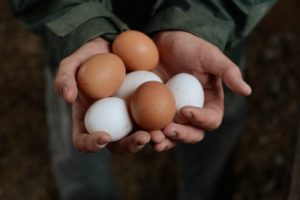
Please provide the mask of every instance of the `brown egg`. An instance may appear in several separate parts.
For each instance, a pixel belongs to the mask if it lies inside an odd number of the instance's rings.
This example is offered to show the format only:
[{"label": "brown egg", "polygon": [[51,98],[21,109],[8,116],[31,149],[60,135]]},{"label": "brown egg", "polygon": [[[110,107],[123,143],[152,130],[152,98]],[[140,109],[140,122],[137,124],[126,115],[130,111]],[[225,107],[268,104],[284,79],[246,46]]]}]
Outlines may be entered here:
[{"label": "brown egg", "polygon": [[112,47],[112,51],[117,55],[122,58],[125,64],[127,70],[131,71],[136,70],[150,70],[156,67],[158,63],[159,59],[159,55],[158,50],[154,42],[148,36],[141,32],[130,30],[131,31],[126,31],[118,35],[114,41]]},{"label": "brown egg", "polygon": [[176,110],[175,99],[168,87],[163,84],[159,82],[153,81],[149,81],[139,86],[132,96],[130,101],[130,105],[131,113],[136,123],[141,127],[149,131],[154,130],[159,130],[171,123],[175,115]]},{"label": "brown egg", "polygon": [[110,96],[114,94],[121,85],[125,77],[126,71],[125,66],[121,59],[117,56],[111,53],[101,53],[103,54],[98,54],[90,58],[82,64],[78,71],[77,78],[77,82],[80,89],[83,93],[89,97],[93,98],[98,99]]}]

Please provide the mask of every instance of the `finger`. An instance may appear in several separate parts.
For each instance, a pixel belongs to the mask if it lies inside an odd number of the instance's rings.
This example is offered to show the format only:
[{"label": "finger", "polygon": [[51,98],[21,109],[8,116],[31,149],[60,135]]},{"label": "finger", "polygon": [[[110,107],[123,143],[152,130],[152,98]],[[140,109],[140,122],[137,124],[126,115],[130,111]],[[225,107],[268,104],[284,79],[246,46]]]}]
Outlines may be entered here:
[{"label": "finger", "polygon": [[81,63],[77,60],[73,60],[69,58],[62,60],[60,64],[56,75],[55,82],[55,88],[59,96],[62,96],[67,102],[71,103],[75,101],[78,93],[76,79],[75,80],[77,70]]},{"label": "finger", "polygon": [[110,141],[111,140],[109,135],[107,133],[101,132],[97,133],[90,134],[86,133],[76,134],[73,136],[73,144],[75,148],[79,151],[83,153],[95,152],[98,151],[106,146]]},{"label": "finger", "polygon": [[[76,51],[70,56],[71,58],[72,59],[77,60],[81,63],[88,59],[90,57],[96,54],[109,52],[109,42],[99,37],[88,42]],[[74,59],[75,58],[77,59]]]},{"label": "finger", "polygon": [[186,143],[192,144],[196,143],[200,141],[204,138],[204,131],[200,129],[193,126],[177,124],[175,123],[171,123],[173,124],[168,125],[163,131],[165,135],[173,140],[180,141]]},{"label": "finger", "polygon": [[100,38],[97,38],[87,43],[80,48],[71,55],[60,62],[57,73],[55,81],[55,87],[58,94],[63,97],[66,101],[71,103],[75,101],[78,92],[77,88],[76,79],[76,74],[78,69],[82,63],[90,57],[97,54],[107,52],[109,51],[109,46],[108,42]]},{"label": "finger", "polygon": [[168,150],[176,146],[176,142],[168,138],[165,138],[161,143],[155,144],[154,143],[153,148],[156,152],[160,152]]},{"label": "finger", "polygon": [[98,151],[111,141],[111,136],[106,133],[102,132],[90,134],[86,133],[86,131],[84,123],[84,114],[85,110],[82,106],[81,108],[79,101],[83,99],[82,98],[78,98],[76,102],[72,104],[72,112],[73,132],[73,136],[72,134],[74,148],[75,147],[78,151],[85,153]]},{"label": "finger", "polygon": [[203,108],[199,108],[190,106],[183,107],[180,111],[180,112],[189,122],[191,124],[201,129],[208,130],[212,130],[218,128],[221,124],[224,112],[224,93],[222,84],[220,78],[215,77],[213,78],[212,78],[209,84],[211,88],[205,88],[205,103]]},{"label": "finger", "polygon": [[206,71],[220,77],[223,80],[227,87],[228,87],[233,91],[241,95],[243,95],[247,96],[251,94],[251,88],[243,79],[240,69],[228,58],[218,49],[214,47],[212,54],[216,56],[214,56],[209,58],[209,61],[205,62],[205,66]]},{"label": "finger", "polygon": [[84,98],[85,97],[79,94],[77,99],[76,100],[72,105],[72,122],[73,134],[72,136],[73,140],[73,144],[76,149],[81,152],[94,152],[99,150],[105,146],[105,145],[111,141],[111,137],[106,133],[102,132],[90,134],[88,134],[85,128],[84,121],[84,115],[88,106],[90,103],[88,99]]},{"label": "finger", "polygon": [[210,131],[216,129],[221,125],[223,113],[221,113],[214,109],[210,108],[200,109],[196,107],[192,107],[188,106],[190,107],[184,107],[181,112],[188,120],[189,124],[190,124],[196,127],[200,128],[204,130]]},{"label": "finger", "polygon": [[146,144],[150,142],[150,136],[148,132],[144,131],[137,131],[132,134],[124,138],[119,141],[111,143],[108,146],[108,148],[112,153],[122,155],[129,153],[134,153],[141,150]]},{"label": "finger", "polygon": [[151,141],[155,143],[161,143],[165,138],[165,136],[161,130],[157,130],[155,131],[151,131],[150,133],[151,139]]}]

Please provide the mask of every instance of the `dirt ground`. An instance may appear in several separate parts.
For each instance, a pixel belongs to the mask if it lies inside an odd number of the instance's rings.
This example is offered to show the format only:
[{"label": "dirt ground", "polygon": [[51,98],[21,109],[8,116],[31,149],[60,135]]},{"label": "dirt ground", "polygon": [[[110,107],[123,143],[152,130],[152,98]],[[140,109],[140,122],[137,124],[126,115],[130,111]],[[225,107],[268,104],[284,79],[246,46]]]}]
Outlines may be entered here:
[{"label": "dirt ground", "polygon": [[[300,130],[299,101],[300,65],[300,41],[299,37],[300,29],[298,24],[300,5],[299,0],[284,0],[277,4],[250,36],[248,42],[248,67],[246,77],[253,89],[253,94],[247,99],[249,104],[249,114],[244,135],[239,144],[234,160],[234,176],[232,180],[234,184],[232,200],[281,200],[286,199],[291,177],[296,132]],[[1,94],[0,103],[0,200],[50,200],[57,199],[57,192],[51,171],[51,163],[49,158],[47,144],[48,136],[45,117],[44,94],[44,82],[43,69],[44,65],[43,52],[38,39],[23,28],[12,16],[6,0],[2,0],[0,4],[0,90]],[[177,191],[176,183],[178,171],[177,166],[173,164],[176,159],[174,150],[165,153],[157,154],[146,148],[142,153],[126,157],[114,159],[114,171],[118,180],[118,185],[125,199],[132,200],[142,199],[146,192],[148,199],[176,199]],[[164,190],[159,190],[162,185]]]}]

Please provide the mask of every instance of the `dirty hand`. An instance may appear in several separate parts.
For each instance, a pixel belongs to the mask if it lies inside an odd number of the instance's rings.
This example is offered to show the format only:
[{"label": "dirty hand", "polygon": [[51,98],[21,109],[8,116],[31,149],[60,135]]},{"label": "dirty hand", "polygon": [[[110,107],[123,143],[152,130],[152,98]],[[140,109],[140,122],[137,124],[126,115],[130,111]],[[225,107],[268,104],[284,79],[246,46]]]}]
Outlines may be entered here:
[{"label": "dirty hand", "polygon": [[195,143],[201,141],[204,136],[204,131],[209,130],[213,130],[219,127],[222,121],[224,110],[224,93],[222,84],[222,80],[227,87],[237,94],[246,96],[251,94],[251,89],[247,83],[243,80],[240,69],[215,46],[208,42],[196,36],[186,32],[180,31],[166,31],[158,34],[153,38],[160,52],[160,61],[159,66],[153,71],[161,76],[164,81],[166,81],[177,73],[188,73],[193,75],[198,78],[202,85],[204,90],[205,98],[204,107],[200,109],[195,107],[187,106],[180,110],[181,114],[189,121],[189,125],[184,125],[172,123],[162,130],[151,134],[151,140],[154,141],[154,149],[157,151],[162,151],[175,146],[177,140],[186,143]]},{"label": "dirty hand", "polygon": [[110,143],[111,139],[107,133],[101,132],[93,134],[88,134],[84,125],[84,116],[87,109],[94,101],[81,94],[77,87],[76,78],[76,74],[78,69],[83,62],[92,56],[96,55],[96,54],[109,52],[109,43],[105,40],[101,38],[96,38],[84,44],[84,45],[71,55],[62,60],[58,68],[55,80],[55,88],[58,94],[67,102],[72,104],[73,135],[72,135],[74,147],[81,152],[95,152],[100,150],[106,145],[111,152],[115,154],[123,154],[136,152],[142,149],[150,140],[150,136],[148,132],[142,131],[137,131],[118,141]]}]

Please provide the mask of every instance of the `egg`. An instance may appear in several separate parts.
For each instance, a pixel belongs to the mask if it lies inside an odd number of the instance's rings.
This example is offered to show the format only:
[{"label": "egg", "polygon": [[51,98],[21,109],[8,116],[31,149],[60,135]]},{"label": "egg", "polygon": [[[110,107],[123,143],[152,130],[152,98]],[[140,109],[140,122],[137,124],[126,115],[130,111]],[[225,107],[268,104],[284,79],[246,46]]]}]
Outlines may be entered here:
[{"label": "egg", "polygon": [[152,72],[141,70],[137,71],[134,71],[127,74],[122,84],[116,93],[115,96],[121,98],[126,99],[124,100],[128,101],[130,97],[137,88],[142,84],[149,81],[156,81],[162,83],[162,81],[159,76]]},{"label": "egg", "polygon": [[135,122],[141,127],[148,131],[159,130],[165,127],[172,122],[175,115],[176,109],[175,100],[170,90],[162,83],[155,81],[146,82],[139,86],[133,94],[130,101],[130,107],[131,113]]},{"label": "egg", "polygon": [[170,89],[172,93],[175,98],[176,104],[176,114],[175,121],[183,124],[187,122],[187,121],[180,113],[180,109],[186,106],[193,106],[197,107],[202,108],[204,103],[204,93],[203,88],[201,84],[197,78],[189,74],[185,73],[181,73],[174,76],[170,79],[168,81],[166,84],[169,89]]},{"label": "egg", "polygon": [[121,59],[117,56],[111,53],[102,53],[91,57],[83,63],[80,67],[78,71],[77,78],[77,82],[80,89],[85,95],[91,98],[99,99],[113,95],[118,89],[121,85],[125,77],[126,73],[125,65]]},{"label": "egg", "polygon": [[108,97],[98,100],[90,106],[85,115],[84,121],[87,131],[92,134],[99,132],[105,132],[111,136],[112,141],[116,141],[121,139],[131,132],[133,128],[133,124],[131,120],[130,115],[124,100],[116,97]]},{"label": "egg", "polygon": [[157,48],[155,44],[152,39],[145,34],[138,31],[131,30],[120,33],[115,39],[112,45],[112,52],[122,58],[125,64],[128,71],[141,70],[150,70],[156,67],[158,63],[159,59],[159,53]]}]

